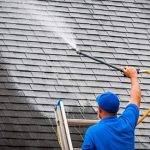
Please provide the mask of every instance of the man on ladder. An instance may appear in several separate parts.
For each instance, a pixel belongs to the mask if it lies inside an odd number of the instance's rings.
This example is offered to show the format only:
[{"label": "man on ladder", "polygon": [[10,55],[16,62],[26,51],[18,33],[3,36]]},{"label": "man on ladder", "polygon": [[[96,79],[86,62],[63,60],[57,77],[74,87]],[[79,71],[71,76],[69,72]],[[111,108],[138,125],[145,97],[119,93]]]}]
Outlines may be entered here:
[{"label": "man on ladder", "polygon": [[137,72],[135,68],[131,67],[125,67],[123,71],[125,75],[129,78],[130,78],[131,84],[131,89],[130,93],[131,99],[124,112],[118,117],[117,118],[117,113],[119,109],[119,99],[116,94],[115,94],[111,92],[106,92],[96,98],[96,100],[98,104],[98,114],[101,119],[102,120],[98,123],[88,128],[85,135],[84,141],[82,146],[82,150],[134,150],[134,132],[138,119],[139,115],[139,111],[141,99],[141,91],[137,75]]}]

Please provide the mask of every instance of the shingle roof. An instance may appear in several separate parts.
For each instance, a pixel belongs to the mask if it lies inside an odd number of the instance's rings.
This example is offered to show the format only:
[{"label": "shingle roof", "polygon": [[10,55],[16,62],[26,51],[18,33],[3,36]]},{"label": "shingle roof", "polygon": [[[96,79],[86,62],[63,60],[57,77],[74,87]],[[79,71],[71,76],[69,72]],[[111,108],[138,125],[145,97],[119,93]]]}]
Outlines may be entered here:
[{"label": "shingle roof", "polygon": [[[71,43],[74,38],[78,48],[86,53],[113,64],[117,66],[122,66],[130,65],[142,69],[150,68],[150,0],[67,0],[11,0],[0,0],[0,54],[1,58],[0,73],[0,149],[4,150],[9,149],[39,150],[60,149],[56,135],[56,129],[54,113],[54,105],[58,99],[62,99],[65,105],[67,118],[81,118],[92,119],[96,118],[96,107],[95,98],[97,94],[110,90],[119,94],[121,101],[121,107],[120,112],[122,112],[129,99],[130,84],[128,79],[122,76],[122,74],[94,61],[84,57],[79,56],[66,41],[71,39],[62,39],[60,36],[72,37]],[[150,120],[149,116],[136,128],[136,149],[150,149]],[[142,102],[140,114],[143,114],[146,109],[150,106],[150,88],[149,90],[150,81],[149,76],[142,73],[139,77],[142,89]],[[86,128],[76,127],[71,127],[70,130],[74,148],[80,148]]]}]

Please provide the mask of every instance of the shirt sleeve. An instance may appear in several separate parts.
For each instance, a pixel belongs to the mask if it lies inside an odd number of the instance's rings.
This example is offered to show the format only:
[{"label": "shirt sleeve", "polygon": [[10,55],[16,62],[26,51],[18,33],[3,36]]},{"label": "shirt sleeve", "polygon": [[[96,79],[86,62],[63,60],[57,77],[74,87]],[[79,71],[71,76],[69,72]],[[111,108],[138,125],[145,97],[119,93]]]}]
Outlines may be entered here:
[{"label": "shirt sleeve", "polygon": [[82,145],[82,150],[94,150],[94,145],[92,141],[91,133],[90,132],[90,128],[88,128],[88,130],[86,132],[84,139],[84,141]]},{"label": "shirt sleeve", "polygon": [[125,117],[130,123],[133,128],[135,128],[139,117],[139,107],[138,109],[137,105],[133,104],[129,104],[126,108],[122,115],[122,117]]}]

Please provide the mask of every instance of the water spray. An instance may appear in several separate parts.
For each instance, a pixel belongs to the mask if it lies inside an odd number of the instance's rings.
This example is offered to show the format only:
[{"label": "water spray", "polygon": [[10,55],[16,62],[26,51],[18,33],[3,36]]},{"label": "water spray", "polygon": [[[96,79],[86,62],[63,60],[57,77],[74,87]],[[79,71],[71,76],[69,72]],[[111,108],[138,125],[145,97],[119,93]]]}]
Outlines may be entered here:
[{"label": "water spray", "polygon": [[[123,73],[123,69],[120,68],[108,63],[101,60],[95,57],[89,55],[80,51],[81,50],[75,49],[77,54],[82,55],[89,58],[94,60],[102,64],[104,64],[116,70],[121,72],[122,73]],[[137,69],[137,72],[138,74],[143,73],[150,74],[150,70],[143,70]]]}]

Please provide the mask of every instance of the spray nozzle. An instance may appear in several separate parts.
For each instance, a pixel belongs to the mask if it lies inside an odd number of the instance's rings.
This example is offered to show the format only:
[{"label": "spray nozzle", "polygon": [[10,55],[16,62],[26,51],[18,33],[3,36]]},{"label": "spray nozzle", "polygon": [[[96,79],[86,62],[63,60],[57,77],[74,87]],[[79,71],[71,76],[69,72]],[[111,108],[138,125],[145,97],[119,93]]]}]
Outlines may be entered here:
[{"label": "spray nozzle", "polygon": [[80,54],[80,50],[76,48],[73,49],[77,51],[75,52],[78,54]]}]

